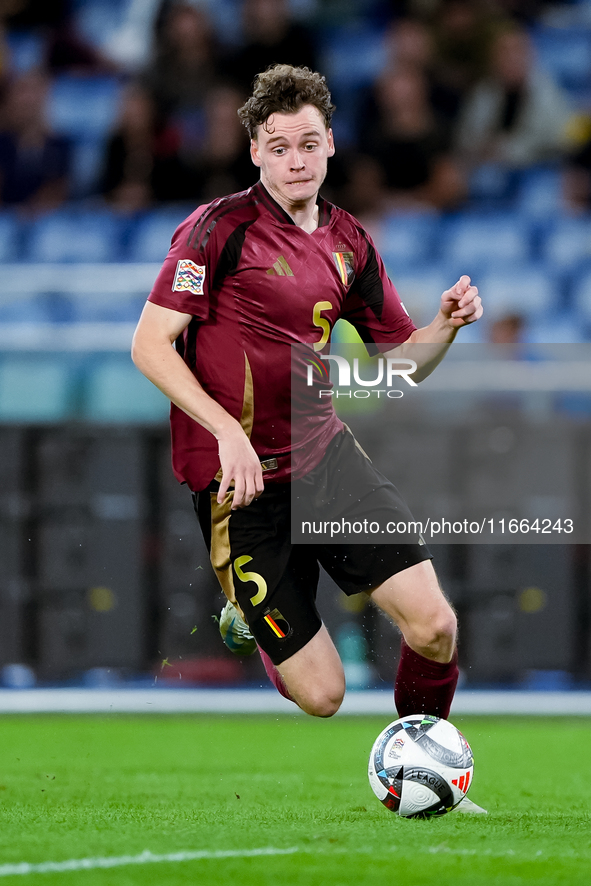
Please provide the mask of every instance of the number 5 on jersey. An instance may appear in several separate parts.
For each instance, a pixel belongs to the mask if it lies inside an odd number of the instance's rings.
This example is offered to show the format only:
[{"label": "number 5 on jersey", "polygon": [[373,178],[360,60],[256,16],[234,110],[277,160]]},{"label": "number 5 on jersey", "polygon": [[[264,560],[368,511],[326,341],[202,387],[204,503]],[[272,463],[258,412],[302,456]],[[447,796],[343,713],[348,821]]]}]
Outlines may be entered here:
[{"label": "number 5 on jersey", "polygon": [[321,316],[321,312],[331,310],[333,306],[331,302],[327,301],[319,301],[314,305],[313,312],[313,324],[321,329],[322,329],[322,335],[319,341],[313,344],[314,350],[315,352],[321,350],[327,342],[330,336],[331,328],[329,320]]}]

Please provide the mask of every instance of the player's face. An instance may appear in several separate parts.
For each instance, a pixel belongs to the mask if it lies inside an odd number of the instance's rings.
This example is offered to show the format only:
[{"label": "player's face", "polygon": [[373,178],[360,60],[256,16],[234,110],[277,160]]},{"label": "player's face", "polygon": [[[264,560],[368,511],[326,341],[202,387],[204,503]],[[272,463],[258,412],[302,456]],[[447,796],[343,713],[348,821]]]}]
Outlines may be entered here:
[{"label": "player's face", "polygon": [[326,175],[328,158],[335,153],[332,131],[326,128],[323,117],[316,107],[307,104],[295,113],[273,113],[264,124],[258,127],[257,138],[251,141],[251,156],[255,165],[261,168],[261,181],[276,200],[289,211],[301,208],[316,200],[318,191]]}]

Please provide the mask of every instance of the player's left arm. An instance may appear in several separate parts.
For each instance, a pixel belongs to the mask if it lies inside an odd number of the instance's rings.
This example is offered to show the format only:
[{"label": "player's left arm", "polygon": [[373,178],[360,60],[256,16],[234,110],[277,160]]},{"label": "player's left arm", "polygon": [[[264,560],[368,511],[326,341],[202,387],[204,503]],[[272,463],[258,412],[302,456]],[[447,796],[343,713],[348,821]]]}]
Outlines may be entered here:
[{"label": "player's left arm", "polygon": [[386,357],[413,359],[418,367],[411,377],[417,382],[421,381],[429,375],[443,359],[449,347],[456,337],[458,330],[480,319],[483,313],[483,308],[477,287],[472,284],[469,276],[463,275],[454,286],[444,292],[441,297],[439,311],[431,323],[424,327],[414,330],[404,344],[398,346],[385,353]]}]

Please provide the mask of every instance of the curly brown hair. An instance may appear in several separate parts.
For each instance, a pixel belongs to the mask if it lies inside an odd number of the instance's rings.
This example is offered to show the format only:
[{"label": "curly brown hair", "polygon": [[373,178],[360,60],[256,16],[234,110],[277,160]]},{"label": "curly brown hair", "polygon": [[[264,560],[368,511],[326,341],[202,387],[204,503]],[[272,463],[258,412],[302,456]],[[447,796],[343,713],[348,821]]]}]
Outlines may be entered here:
[{"label": "curly brown hair", "polygon": [[317,108],[323,117],[328,130],[335,107],[332,103],[325,77],[319,73],[311,71],[308,67],[296,67],[285,64],[277,64],[270,67],[264,72],[257,75],[252,95],[237,112],[252,139],[256,139],[257,127],[264,124],[274,112],[295,113],[305,105],[311,105]]}]

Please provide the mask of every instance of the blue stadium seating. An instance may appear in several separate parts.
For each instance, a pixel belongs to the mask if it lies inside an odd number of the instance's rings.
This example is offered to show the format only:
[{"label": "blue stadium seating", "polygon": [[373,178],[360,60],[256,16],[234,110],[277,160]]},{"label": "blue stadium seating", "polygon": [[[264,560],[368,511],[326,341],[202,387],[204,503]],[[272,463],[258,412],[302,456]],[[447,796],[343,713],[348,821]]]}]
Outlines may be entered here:
[{"label": "blue stadium seating", "polygon": [[528,218],[544,221],[554,216],[562,203],[562,173],[560,168],[555,166],[541,166],[525,170],[521,173],[515,200],[515,208],[519,214]]},{"label": "blue stadium seating", "polygon": [[529,261],[532,253],[532,231],[526,219],[512,215],[486,215],[473,213],[462,215],[447,222],[442,233],[442,255],[451,268],[458,274],[466,273],[472,276],[497,266],[519,265]]},{"label": "blue stadium seating", "polygon": [[18,259],[20,225],[16,216],[11,211],[4,211],[0,213],[0,262],[10,262]]},{"label": "blue stadium seating", "polygon": [[517,173],[502,164],[493,162],[479,164],[469,173],[468,186],[470,205],[480,211],[501,210],[509,205],[514,198],[516,189]]},{"label": "blue stadium seating", "polygon": [[531,322],[560,308],[560,291],[554,275],[535,264],[531,265],[525,264],[504,269],[499,261],[499,269],[491,270],[478,278],[477,282],[489,319],[494,319],[505,314],[519,314]]},{"label": "blue stadium seating", "polygon": [[27,256],[30,261],[47,262],[103,262],[116,261],[119,256],[120,247],[121,223],[120,219],[107,211],[81,212],[66,209],[40,218],[33,222],[29,229],[27,249]]},{"label": "blue stadium seating", "polygon": [[591,262],[591,215],[577,218],[565,217],[558,217],[548,226],[542,247],[542,255],[546,262],[555,267],[565,270],[578,268]]},{"label": "blue stadium seating", "polygon": [[46,36],[37,30],[16,30],[12,29],[7,32],[6,37],[10,53],[10,69],[18,74],[25,73],[31,70],[42,66],[47,48]]},{"label": "blue stadium seating", "polygon": [[527,328],[526,335],[527,341],[534,343],[580,343],[585,341],[584,327],[579,318],[575,315],[569,313],[555,319],[545,318],[535,321]]},{"label": "blue stadium seating", "polygon": [[326,31],[321,40],[322,46],[322,63],[321,68],[332,88],[337,91],[368,85],[378,76],[386,61],[386,55],[383,32],[365,23],[356,22]]},{"label": "blue stadium seating", "polygon": [[100,48],[121,23],[132,0],[76,0],[76,18],[78,30],[84,38]]},{"label": "blue stadium seating", "polygon": [[69,293],[67,299],[70,309],[70,323],[137,323],[145,303],[148,292],[136,293],[132,292],[128,295],[123,295],[119,292],[106,291],[100,292]]},{"label": "blue stadium seating", "polygon": [[386,54],[382,30],[362,21],[355,22],[328,29],[320,34],[320,70],[326,75],[338,112],[333,122],[336,143],[341,146],[355,143],[356,125],[365,88],[369,87],[386,64]]},{"label": "blue stadium seating", "polygon": [[37,291],[27,293],[9,294],[1,293],[0,298],[0,327],[6,324],[27,324],[36,325],[53,322],[55,318],[55,312],[47,295]]},{"label": "blue stadium seating", "polygon": [[53,82],[48,101],[48,118],[53,131],[74,139],[84,139],[105,137],[113,127],[117,117],[122,86],[118,78],[103,76],[77,76],[64,74],[57,77]]},{"label": "blue stadium seating", "polygon": [[559,28],[539,26],[534,29],[532,34],[539,62],[542,69],[546,70],[564,87],[568,89],[576,89],[587,86],[591,75],[591,32],[585,28]]},{"label": "blue stadium seating", "polygon": [[441,293],[456,281],[445,269],[437,265],[425,266],[417,265],[413,270],[409,269],[398,272],[394,264],[387,263],[386,268],[408,312],[417,326],[427,325],[434,317],[439,307]]},{"label": "blue stadium seating", "polygon": [[101,176],[105,160],[106,148],[106,139],[102,137],[95,138],[78,138],[71,144],[70,178],[70,198],[77,199],[87,197],[97,193],[99,189]]},{"label": "blue stadium seating", "polygon": [[0,420],[15,422],[39,422],[56,421],[67,417],[71,407],[72,387],[72,377],[67,362],[57,357],[39,357],[5,356],[0,363]]},{"label": "blue stadium seating", "polygon": [[392,267],[392,274],[398,269],[405,269],[423,265],[432,262],[435,256],[435,245],[438,228],[438,220],[436,216],[425,214],[401,214],[389,216],[382,225],[380,241],[380,253],[388,267]]},{"label": "blue stadium seating", "polygon": [[170,247],[172,237],[176,228],[196,207],[192,205],[185,205],[152,212],[147,214],[136,223],[130,237],[126,256],[129,261],[138,262],[163,262]]},{"label": "blue stadium seating", "polygon": [[589,333],[591,330],[591,269],[574,282],[572,296],[572,308],[579,319],[582,327]]},{"label": "blue stadium seating", "polygon": [[87,385],[85,401],[85,417],[91,421],[108,422],[150,422],[166,420],[169,410],[169,401],[137,370],[128,358],[111,357],[98,364],[92,371]]}]

